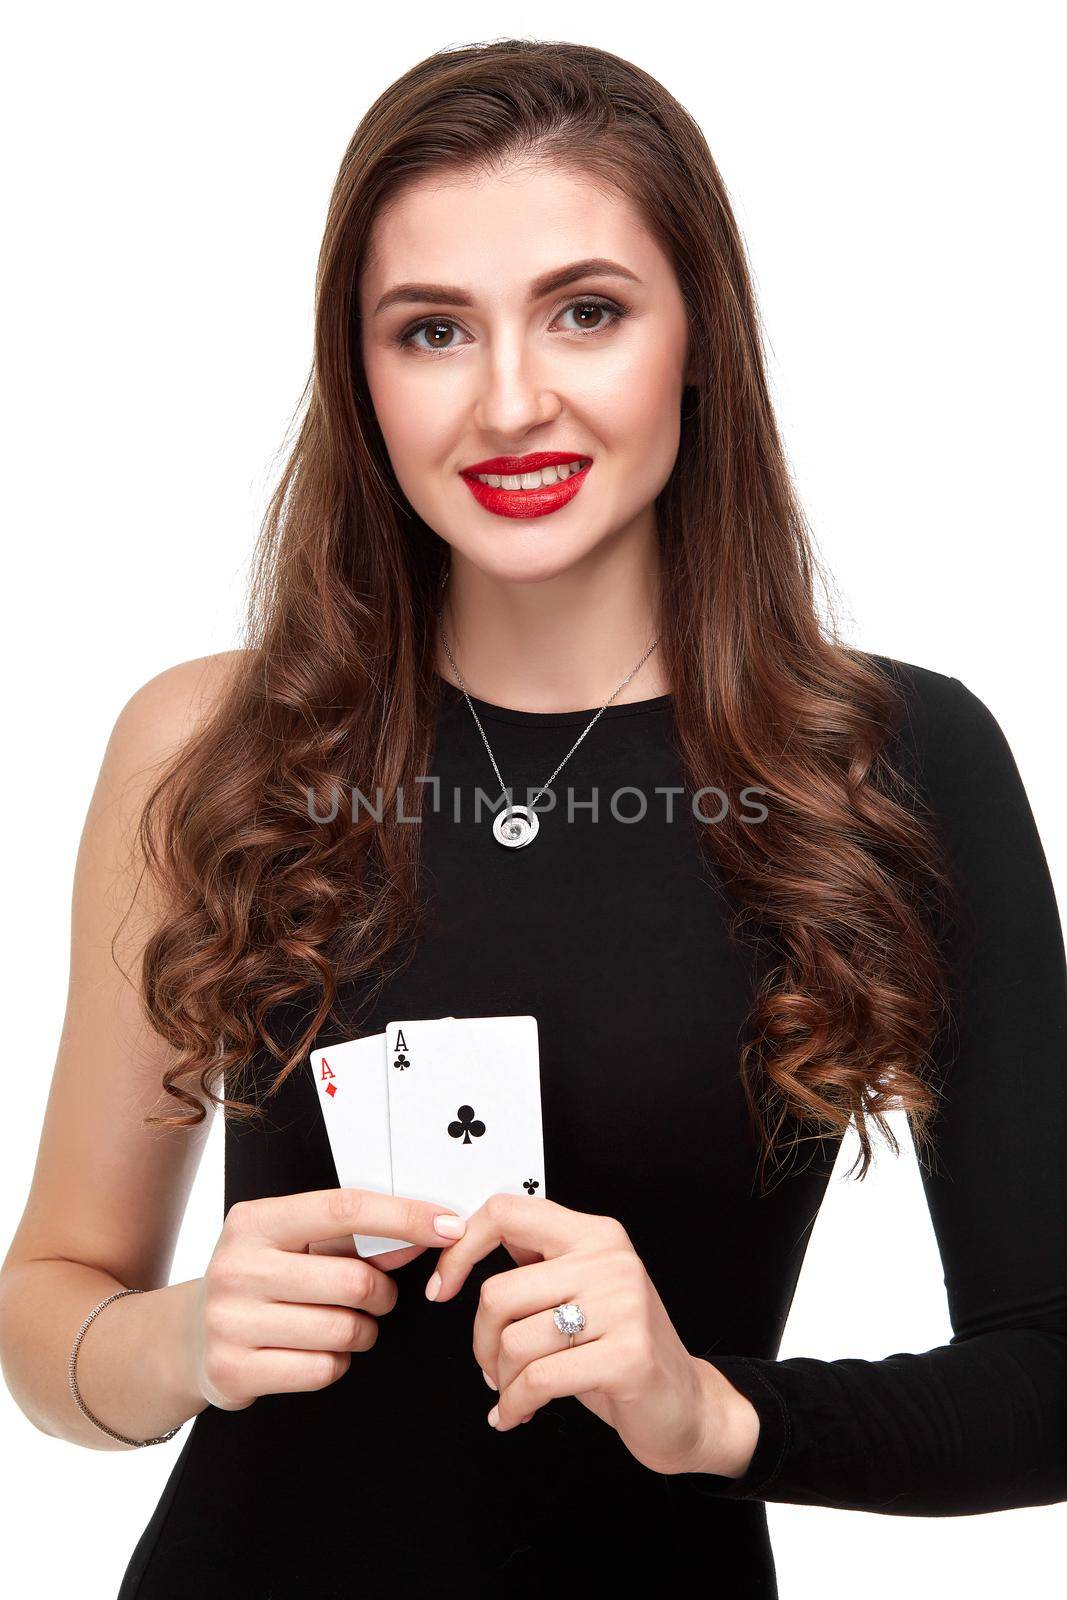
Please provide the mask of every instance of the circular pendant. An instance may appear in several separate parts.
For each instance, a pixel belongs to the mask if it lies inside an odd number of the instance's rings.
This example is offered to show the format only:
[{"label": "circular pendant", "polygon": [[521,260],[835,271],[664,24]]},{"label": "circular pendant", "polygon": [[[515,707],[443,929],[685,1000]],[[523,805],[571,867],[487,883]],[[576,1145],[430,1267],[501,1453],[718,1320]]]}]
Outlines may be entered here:
[{"label": "circular pendant", "polygon": [[497,840],[503,845],[509,848],[519,848],[528,844],[537,835],[539,824],[537,814],[531,807],[515,805],[498,813],[493,822],[493,833]]}]

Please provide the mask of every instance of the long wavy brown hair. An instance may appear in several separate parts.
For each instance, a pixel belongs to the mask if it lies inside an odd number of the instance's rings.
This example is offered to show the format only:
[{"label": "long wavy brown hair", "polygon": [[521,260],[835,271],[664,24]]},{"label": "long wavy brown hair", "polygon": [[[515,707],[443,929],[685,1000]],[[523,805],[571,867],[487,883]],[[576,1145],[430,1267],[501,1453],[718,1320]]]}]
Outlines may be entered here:
[{"label": "long wavy brown hair", "polygon": [[[407,504],[392,470],[361,369],[357,284],[377,210],[427,173],[494,170],[514,157],[555,163],[629,197],[672,259],[688,312],[694,384],[683,393],[679,457],[655,507],[661,551],[661,650],[673,700],[677,745],[692,787],[764,784],[774,799],[761,827],[728,818],[700,830],[733,904],[732,936],[750,940],[762,958],[738,1066],[760,1147],[760,1182],[768,1159],[857,1124],[861,1179],[872,1161],[871,1121],[899,1153],[885,1111],[906,1109],[919,1149],[936,1107],[935,1045],[950,1011],[949,979],[939,957],[938,917],[952,888],[932,815],[886,747],[907,709],[893,678],[818,619],[814,544],[793,488],[769,398],[758,317],[743,245],[722,179],[696,121],[653,77],[618,56],[580,44],[514,39],[440,50],[413,67],[377,98],[350,139],[332,193],[317,271],[313,367],[298,408],[299,430],[264,517],[254,558],[245,648],[217,705],[173,759],[145,803],[138,838],[169,911],[144,948],[140,992],[149,1021],[177,1053],[162,1082],[175,1111],[145,1121],[173,1128],[202,1122],[207,1099],[237,1119],[260,1116],[260,1105],[215,1090],[252,1088],[251,1061],[265,1049],[279,1065],[265,1097],[302,1065],[345,980],[360,978],[369,996],[410,954],[423,917],[417,829],[398,820],[422,790],[441,692],[435,661],[435,600],[450,548]],[[366,807],[328,823],[312,820],[308,798],[337,788],[385,797],[381,822]],[[306,1027],[279,1038],[271,1022],[299,1002]]]}]

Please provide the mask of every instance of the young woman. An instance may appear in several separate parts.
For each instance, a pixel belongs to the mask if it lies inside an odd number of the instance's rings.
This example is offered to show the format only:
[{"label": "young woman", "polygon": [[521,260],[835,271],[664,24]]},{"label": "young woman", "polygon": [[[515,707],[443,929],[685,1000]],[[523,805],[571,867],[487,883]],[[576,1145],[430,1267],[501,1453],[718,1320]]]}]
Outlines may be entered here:
[{"label": "young woman", "polygon": [[[302,430],[265,522],[246,649],[167,670],[132,696],[109,742],[76,870],[70,1000],[33,1190],[3,1271],[3,1361],[15,1398],[43,1430],[100,1449],[159,1442],[195,1419],[122,1583],[125,1598],[546,1593],[549,1583],[775,1595],[765,1504],[772,1500],[928,1517],[1043,1504],[1066,1497],[1065,961],[1053,887],[1017,767],[992,713],[956,678],[845,646],[816,617],[813,561],[771,410],[745,256],[720,176],[697,125],[655,80],[616,56],[569,44],[510,41],[435,53],[382,94],[352,137],[332,197],[318,275],[315,362]],[[536,1017],[546,1185],[496,1191],[470,1214],[404,1194],[339,1186],[310,1053],[381,1032],[396,1018]],[[864,1175],[888,1109],[907,1111],[944,1263],[955,1337],[945,1347],[878,1360],[775,1359],[807,1242],[845,1129],[855,1119]],[[225,1223],[202,1278],[168,1285],[170,1255],[209,1119],[226,1112]],[[406,1241],[405,1248],[356,1259],[353,1234]]]}]

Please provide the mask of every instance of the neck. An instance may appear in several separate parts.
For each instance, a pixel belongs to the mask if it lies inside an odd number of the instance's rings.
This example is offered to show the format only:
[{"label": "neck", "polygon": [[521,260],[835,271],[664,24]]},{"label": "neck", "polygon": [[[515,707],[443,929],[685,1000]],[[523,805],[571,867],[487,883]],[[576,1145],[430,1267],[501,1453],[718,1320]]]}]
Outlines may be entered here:
[{"label": "neck", "polygon": [[[659,635],[659,547],[649,542],[631,551],[611,552],[596,563],[580,563],[555,576],[522,580],[496,578],[453,550],[436,644],[436,669],[451,684],[457,681],[444,646],[445,639],[470,695],[496,705],[536,712],[564,712],[603,705],[630,673]],[[670,692],[659,644],[610,703],[614,705],[643,700]]]}]

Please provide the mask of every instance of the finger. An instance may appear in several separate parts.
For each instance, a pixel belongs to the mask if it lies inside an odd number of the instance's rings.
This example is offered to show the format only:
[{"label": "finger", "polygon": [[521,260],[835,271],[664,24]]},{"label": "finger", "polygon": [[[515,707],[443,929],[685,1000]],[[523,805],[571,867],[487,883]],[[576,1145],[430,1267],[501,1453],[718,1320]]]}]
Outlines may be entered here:
[{"label": "finger", "polygon": [[235,1320],[231,1339],[252,1349],[272,1348],[332,1352],[349,1352],[370,1349],[378,1337],[378,1323],[372,1315],[345,1305],[306,1305],[284,1302],[269,1302],[255,1306],[247,1305]]},{"label": "finger", "polygon": [[352,1353],[272,1348],[268,1347],[248,1352],[242,1366],[245,1391],[255,1398],[263,1394],[299,1392],[325,1388],[340,1378],[350,1368]]},{"label": "finger", "polygon": [[267,1291],[272,1299],[282,1302],[323,1304],[363,1309],[376,1316],[387,1314],[395,1306],[399,1291],[395,1281],[367,1260],[337,1256],[311,1256],[278,1250],[270,1253],[271,1266]]},{"label": "finger", "polygon": [[503,1245],[517,1265],[523,1266],[542,1258],[539,1252],[512,1245],[509,1241],[504,1240]]},{"label": "finger", "polygon": [[444,1236],[435,1230],[434,1218],[441,1215],[456,1216],[455,1212],[439,1204],[351,1187],[337,1187],[234,1203],[227,1218],[235,1229],[262,1237],[282,1249],[304,1252],[311,1241],[332,1240],[344,1234],[399,1238],[420,1245],[440,1245]]},{"label": "finger", "polygon": [[625,1236],[620,1224],[611,1219],[574,1211],[542,1197],[499,1193],[493,1195],[469,1217],[462,1237],[441,1252],[436,1270],[440,1277],[440,1287],[435,1299],[446,1300],[459,1290],[473,1265],[502,1243],[513,1244],[536,1251],[543,1257],[557,1256],[589,1239],[607,1239],[610,1232]]},{"label": "finger", "polygon": [[577,1395],[608,1388],[612,1380],[612,1358],[610,1341],[595,1339],[588,1344],[534,1359],[500,1392],[496,1404],[497,1416],[496,1429],[500,1431],[519,1425],[526,1416],[535,1412],[549,1400],[568,1395]]},{"label": "finger", "polygon": [[577,1347],[580,1342],[589,1342],[599,1336],[586,1329],[575,1335],[575,1347],[569,1346],[569,1338],[556,1327],[551,1310],[545,1310],[507,1326],[502,1335],[495,1360],[496,1371],[483,1363],[483,1371],[489,1371],[498,1391],[504,1391],[531,1362]]},{"label": "finger", "polygon": [[[527,1329],[538,1314],[545,1313],[555,1339],[542,1346],[546,1353],[567,1340],[551,1320],[551,1308],[576,1299],[579,1280],[586,1295],[591,1293],[590,1275],[593,1269],[590,1263],[580,1264],[578,1252],[569,1252],[563,1256],[513,1269],[486,1278],[481,1285],[472,1338],[474,1357],[500,1388],[515,1374],[512,1370],[501,1375],[498,1366],[505,1330],[509,1330],[509,1353],[523,1354],[522,1345],[516,1349],[516,1328]],[[531,1346],[525,1360],[541,1352]]]}]

